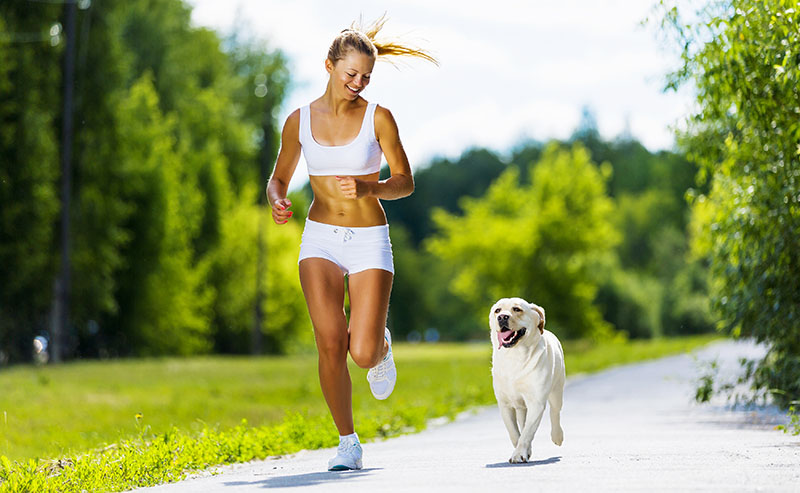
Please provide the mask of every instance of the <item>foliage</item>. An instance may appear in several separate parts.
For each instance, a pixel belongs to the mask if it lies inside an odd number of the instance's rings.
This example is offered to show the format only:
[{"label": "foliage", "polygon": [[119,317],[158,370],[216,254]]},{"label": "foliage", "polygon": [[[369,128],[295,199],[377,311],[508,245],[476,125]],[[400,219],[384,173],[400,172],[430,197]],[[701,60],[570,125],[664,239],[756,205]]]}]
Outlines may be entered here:
[{"label": "foliage", "polygon": [[800,435],[800,414],[798,414],[798,405],[800,405],[800,401],[793,401],[789,407],[788,414],[791,422],[787,425],[779,425],[778,428],[786,433],[790,433],[794,436]]},{"label": "foliage", "polygon": [[[111,0],[78,5],[75,92],[75,131],[70,241],[72,272],[69,331],[66,335],[67,357],[145,354],[192,354],[247,346],[239,342],[215,348],[216,335],[231,328],[214,326],[242,307],[224,307],[216,296],[231,287],[217,285],[210,269],[219,258],[223,232],[239,204],[257,202],[264,194],[254,183],[264,183],[276,150],[275,117],[289,83],[285,57],[257,40],[232,37],[224,41],[214,32],[191,26],[189,6],[181,0]],[[63,33],[52,38],[47,33],[65,9],[63,4],[4,2],[0,6],[2,36],[0,46],[0,216],[3,225],[0,240],[0,362],[10,354],[12,362],[30,358],[30,342],[35,334],[46,335],[58,259],[55,222],[59,204],[57,193],[61,104],[60,81]],[[291,269],[272,269],[287,277],[270,281],[273,288],[298,282]],[[241,263],[257,264],[257,250],[249,247]],[[42,37],[15,42],[16,37],[40,32]],[[235,336],[249,341],[249,333],[236,329]],[[259,214],[254,206],[247,211],[256,218]],[[277,331],[282,323],[264,329]],[[228,312],[217,318],[216,309]]]},{"label": "foliage", "polygon": [[[653,337],[662,334],[713,332],[713,317],[708,309],[706,263],[689,255],[687,232],[688,205],[684,196],[705,192],[706,186],[693,184],[697,167],[682,155],[668,151],[651,152],[627,135],[610,141],[601,139],[593,115],[587,110],[582,123],[569,142],[559,144],[562,149],[569,150],[572,143],[579,142],[589,150],[593,161],[612,171],[606,181],[608,194],[616,204],[612,220],[622,235],[613,258],[608,258],[603,266],[596,302],[605,320],[634,337]],[[480,197],[505,169],[519,167],[519,182],[528,182],[543,152],[543,145],[535,141],[525,141],[516,146],[507,158],[486,150],[474,149],[465,152],[457,159],[438,159],[415,173],[416,192],[407,199],[384,203],[393,231],[401,226],[409,233],[409,242],[399,238],[393,242],[397,269],[392,297],[394,312],[389,314],[393,332],[399,334],[420,333],[433,326],[448,340],[480,339],[485,324],[482,316],[476,317],[474,305],[454,292],[452,281],[460,267],[452,263],[443,263],[422,246],[436,231],[428,216],[438,207],[458,214],[458,196]],[[415,307],[412,313],[401,309],[409,306]]]},{"label": "foliage", "polygon": [[[88,357],[250,351],[259,300],[265,346],[268,351],[305,350],[310,340],[293,257],[300,233],[295,226],[277,229],[265,224],[255,203],[263,203],[263,187],[278,147],[277,111],[290,85],[286,57],[238,28],[227,38],[190,24],[190,6],[181,0],[109,0],[78,6],[73,197],[71,214],[72,286],[67,356]],[[627,135],[610,142],[601,139],[589,109],[571,141],[558,145],[569,155],[573,142],[583,144],[604,181],[593,189],[613,200],[612,227],[623,234],[615,250],[612,243],[561,250],[573,226],[571,215],[583,216],[566,197],[581,187],[569,183],[569,177],[544,173],[545,182],[530,184],[546,150],[539,142],[525,142],[504,156],[486,149],[470,149],[456,159],[437,159],[416,172],[416,193],[405,200],[384,202],[392,229],[397,269],[388,322],[399,337],[435,327],[447,341],[482,337],[489,294],[536,287],[528,294],[546,305],[554,323],[565,319],[567,334],[581,334],[593,327],[615,327],[636,337],[707,331],[711,324],[706,302],[705,259],[686,259],[686,194],[697,168],[678,153],[652,153]],[[31,338],[47,333],[58,260],[57,235],[61,57],[64,45],[47,32],[63,11],[62,4],[1,2],[0,40],[0,341],[0,362],[29,360]],[[530,272],[523,286],[498,277],[480,293],[468,294],[467,265],[443,259],[425,247],[431,237],[444,238],[430,212],[439,208],[459,219],[464,196],[480,201],[492,185],[494,194],[518,209],[489,228],[518,217],[529,230],[534,251],[524,252],[526,265],[544,268]],[[471,237],[460,236],[485,272],[489,240],[477,226]],[[309,198],[295,193],[297,226]],[[36,42],[12,42],[18,33],[41,33]],[[547,197],[537,197],[534,189],[548,183]],[[513,198],[520,190],[535,206]],[[259,257],[258,244],[268,245],[266,257]],[[708,191],[702,186],[692,193],[699,197]],[[573,301],[562,307],[557,295]],[[516,182],[507,172],[518,169]],[[556,302],[540,298],[550,292]]]},{"label": "foliage", "polygon": [[689,117],[680,141],[702,168],[702,175],[710,181],[709,193],[695,196],[693,223],[695,254],[710,258],[711,290],[714,309],[722,319],[722,330],[737,337],[752,337],[769,345],[769,353],[752,369],[753,392],[781,390],[773,395],[782,406],[800,398],[800,239],[800,118],[800,33],[797,28],[800,16],[796,3],[779,0],[732,0],[710,3],[696,14],[696,20],[686,23],[678,9],[662,1],[664,27],[682,49],[683,64],[669,81],[672,87],[688,83],[696,88],[698,111]]},{"label": "foliage", "polygon": [[272,221],[269,211],[251,203],[245,198],[255,195],[251,187],[245,187],[242,197],[229,213],[222,227],[220,242],[212,257],[209,278],[217,289],[214,308],[215,346],[221,352],[245,353],[249,352],[257,285],[258,268],[253,259],[258,257],[259,241],[265,247],[266,257],[261,282],[267,294],[261,305],[265,320],[263,332],[267,337],[265,344],[267,352],[274,353],[294,352],[313,345],[313,335],[302,291],[298,281],[297,254],[299,250],[302,221],[291,221],[285,225],[277,226]]},{"label": "foliage", "polygon": [[173,135],[174,119],[163,117],[158,108],[158,97],[150,80],[146,76],[132,86],[129,96],[121,101],[119,113],[121,126],[120,153],[124,158],[123,167],[134,171],[129,178],[127,197],[134,209],[127,229],[132,232],[125,257],[129,259],[122,275],[124,281],[120,289],[119,328],[136,352],[143,354],[194,354],[210,350],[208,316],[210,293],[204,283],[204,272],[193,265],[191,241],[200,228],[199,218],[202,213],[201,196],[194,176],[183,171],[181,157]]},{"label": "foliage", "polygon": [[[0,2],[0,364],[9,358],[13,360],[28,357],[32,339],[45,329],[58,259],[53,253],[59,198],[58,186],[59,168],[58,136],[54,131],[59,120],[60,46],[53,47],[48,32],[58,15],[59,8],[52,5],[17,2]],[[40,42],[29,42],[22,36],[41,35]],[[35,66],[40,70],[28,70]]]},{"label": "foliage", "polygon": [[[76,491],[119,490],[177,480],[191,472],[219,464],[240,462],[307,449],[335,446],[337,437],[318,387],[314,355],[255,358],[224,357],[76,362],[55,367],[35,368],[18,366],[0,375],[0,387],[11,389],[11,394],[0,394],[0,409],[11,411],[4,431],[16,448],[0,442],[0,491]],[[353,401],[358,434],[365,439],[391,436],[424,429],[429,419],[440,416],[452,418],[467,408],[495,403],[489,370],[492,345],[486,340],[480,344],[395,345],[395,357],[403,375],[389,401],[375,401],[362,378],[355,378]],[[576,341],[564,341],[569,375],[597,371],[609,366],[689,351],[713,340],[703,337],[623,343]],[[352,374],[363,377],[365,371],[351,365]],[[54,436],[64,441],[53,444]],[[16,445],[25,440],[27,448]]]},{"label": "foliage", "polygon": [[629,270],[612,267],[607,269],[607,273],[599,286],[597,298],[597,303],[601,308],[605,320],[612,321],[617,329],[625,332],[627,336],[634,338],[645,338],[661,336],[664,332],[661,319],[661,315],[664,310],[662,305],[664,297],[664,285],[652,277]]},{"label": "foliage", "polygon": [[477,197],[482,195],[491,182],[505,170],[507,165],[493,152],[486,149],[475,148],[464,151],[460,157],[454,161],[447,159],[436,159],[428,166],[415,173],[415,190],[412,195],[400,201],[388,201],[383,203],[390,224],[402,224],[407,231],[412,245],[417,247],[434,232],[435,227],[431,217],[431,212],[436,206],[453,213],[457,211],[462,197]]},{"label": "foliage", "polygon": [[592,275],[604,256],[609,256],[619,237],[611,221],[613,204],[605,194],[604,179],[584,148],[577,144],[570,152],[552,145],[545,150],[540,161],[531,172],[531,184],[519,184],[517,169],[509,168],[490,187],[483,197],[476,199],[464,198],[460,204],[465,214],[458,216],[439,210],[432,215],[440,233],[430,241],[429,248],[441,261],[452,266],[456,273],[451,285],[454,292],[480,310],[475,315],[481,322],[486,316],[485,309],[500,297],[520,296],[548,307],[548,321],[564,337],[605,334],[610,327],[593,304],[599,281]]}]

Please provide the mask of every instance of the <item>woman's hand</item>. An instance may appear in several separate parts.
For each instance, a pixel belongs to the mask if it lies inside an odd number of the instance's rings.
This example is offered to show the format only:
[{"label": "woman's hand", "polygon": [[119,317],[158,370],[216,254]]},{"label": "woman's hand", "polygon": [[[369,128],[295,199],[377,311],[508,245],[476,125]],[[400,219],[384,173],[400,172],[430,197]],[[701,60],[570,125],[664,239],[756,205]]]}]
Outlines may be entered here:
[{"label": "woman's hand", "polygon": [[335,176],[335,177],[339,184],[341,190],[345,197],[351,199],[356,199],[364,197],[369,194],[369,186],[367,182],[355,178],[351,176]]},{"label": "woman's hand", "polygon": [[287,223],[293,212],[288,210],[292,205],[291,201],[287,198],[283,198],[276,201],[272,204],[271,209],[273,219],[276,224],[283,224]]}]

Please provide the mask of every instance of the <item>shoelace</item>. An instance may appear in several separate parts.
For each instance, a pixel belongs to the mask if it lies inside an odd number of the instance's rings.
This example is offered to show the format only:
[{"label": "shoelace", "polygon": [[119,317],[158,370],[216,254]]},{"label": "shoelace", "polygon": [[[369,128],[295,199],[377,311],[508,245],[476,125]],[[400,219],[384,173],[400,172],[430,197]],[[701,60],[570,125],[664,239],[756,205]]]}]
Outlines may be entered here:
[{"label": "shoelace", "polygon": [[347,453],[349,449],[355,447],[359,446],[359,442],[352,442],[348,443],[346,442],[342,442],[338,445],[337,450],[337,455],[338,455],[342,453]]},{"label": "shoelace", "polygon": [[381,362],[380,364],[372,368],[370,371],[376,380],[381,380],[385,377],[386,371],[386,362]]},{"label": "shoelace", "polygon": [[370,370],[373,376],[378,380],[382,380],[385,376],[388,367],[389,357],[377,365]]}]

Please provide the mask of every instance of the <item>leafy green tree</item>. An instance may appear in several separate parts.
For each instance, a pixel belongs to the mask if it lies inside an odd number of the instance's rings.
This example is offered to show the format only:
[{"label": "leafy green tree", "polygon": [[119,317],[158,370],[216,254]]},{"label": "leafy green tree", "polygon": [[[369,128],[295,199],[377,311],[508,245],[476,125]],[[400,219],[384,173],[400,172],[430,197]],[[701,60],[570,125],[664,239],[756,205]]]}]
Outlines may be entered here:
[{"label": "leafy green tree", "polygon": [[395,273],[388,319],[393,336],[398,340],[406,338],[413,332],[420,336],[428,329],[436,329],[443,340],[461,340],[480,337],[485,334],[485,327],[476,324],[473,312],[467,303],[452,292],[450,282],[454,274],[451,264],[443,263],[424,249],[415,248],[411,243],[408,233],[401,224],[391,224],[392,245],[395,267]]},{"label": "leafy green tree", "polygon": [[121,334],[127,337],[126,343],[136,354],[190,354],[209,351],[211,347],[209,320],[209,306],[212,294],[205,285],[203,266],[194,264],[191,239],[200,226],[201,196],[195,181],[183,168],[180,149],[174,137],[175,120],[161,114],[155,89],[149,77],[144,76],[132,86],[129,96],[120,104],[121,139],[120,144],[124,167],[132,170],[127,196],[134,208],[129,221],[130,241],[125,250],[126,266],[121,273],[118,291],[119,315],[116,322]]},{"label": "leafy green tree", "polygon": [[430,241],[429,248],[441,261],[450,264],[457,273],[452,282],[452,290],[476,308],[476,324],[485,325],[486,309],[499,297],[520,296],[545,306],[552,327],[566,338],[607,333],[611,328],[594,304],[598,283],[597,268],[612,252],[619,236],[611,221],[613,203],[605,194],[605,180],[599,168],[592,163],[586,149],[579,145],[568,151],[561,150],[554,144],[545,149],[541,159],[531,171],[531,183],[520,184],[516,168],[510,168],[494,181],[483,198],[462,198],[463,216],[440,210],[435,211],[433,219],[440,232]]},{"label": "leafy green tree", "polygon": [[[160,302],[174,299],[178,292],[200,296],[181,305],[190,310],[207,305],[206,296],[186,287],[197,283],[182,268],[203,271],[202,253],[210,248],[217,230],[216,211],[231,200],[218,138],[205,138],[210,131],[192,123],[206,118],[224,128],[225,112],[213,109],[225,106],[223,84],[214,85],[224,102],[203,88],[226,74],[225,61],[213,34],[201,29],[193,40],[186,7],[180,1],[110,1],[94,4],[79,16],[77,95],[76,120],[80,122],[75,151],[73,261],[74,283],[72,301],[73,321],[78,331],[78,351],[85,355],[207,351],[207,342],[183,343],[144,334],[152,329],[149,321],[158,316],[167,324],[180,325],[190,316]],[[175,183],[156,183],[151,191],[141,189],[158,173],[174,176],[187,187],[183,192],[174,190]],[[174,105],[182,100],[194,99],[196,112],[179,113]],[[162,247],[180,251],[171,262],[162,262],[158,257]],[[181,169],[151,169],[163,157]],[[172,268],[174,276],[153,285],[148,284],[164,271]],[[189,186],[204,193],[195,199],[185,196]],[[199,331],[198,321],[206,316],[200,308],[198,318],[186,326]],[[144,84],[164,88],[161,93],[148,94]],[[147,138],[163,144],[160,148],[147,149]],[[177,211],[165,205],[178,193]],[[195,150],[192,145],[193,135],[207,147]],[[152,193],[153,203],[141,203],[145,194]],[[179,82],[170,79],[174,71],[183,72]],[[156,122],[149,134],[140,126]],[[190,241],[187,261],[184,241]],[[241,132],[231,131],[232,139]],[[192,46],[198,52],[186,53]]]},{"label": "leafy green tree", "polygon": [[30,357],[32,339],[49,328],[48,314],[58,258],[54,255],[58,204],[59,152],[57,135],[54,130],[60,121],[60,48],[57,35],[51,38],[50,31],[59,18],[60,8],[52,5],[23,2],[0,2],[0,354],[0,364],[7,358],[16,360]]},{"label": "leafy green tree", "polygon": [[[258,149],[257,164],[251,160],[231,158],[229,169],[234,190],[238,194],[245,183],[266,183],[277,155],[280,141],[279,137],[278,112],[290,85],[289,73],[287,69],[288,62],[284,54],[277,50],[272,50],[261,41],[243,34],[247,32],[246,26],[237,26],[224,42],[237,84],[232,97],[235,103],[241,110],[242,119],[254,125]],[[264,192],[257,187],[255,201],[265,199]]]},{"label": "leafy green tree", "polygon": [[209,278],[217,290],[213,308],[214,345],[217,350],[223,352],[244,353],[249,352],[258,273],[255,261],[259,242],[265,245],[267,262],[262,281],[266,288],[267,295],[263,301],[265,349],[268,353],[295,352],[313,345],[313,333],[299,281],[297,261],[303,221],[297,219],[281,226],[273,225],[269,211],[254,204],[250,199],[257,187],[251,183],[243,191],[222,226],[221,242],[211,257]]},{"label": "leafy green tree", "polygon": [[176,115],[175,132],[180,146],[184,147],[184,165],[187,173],[197,176],[197,184],[202,195],[201,227],[192,238],[195,255],[199,258],[215,246],[219,239],[221,220],[231,205],[232,196],[230,169],[254,161],[255,146],[251,143],[253,128],[242,121],[239,106],[233,104],[232,95],[238,83],[230,72],[231,65],[221,47],[221,41],[215,33],[206,29],[192,28],[190,21],[190,9],[181,1],[138,0],[126,3],[122,24],[123,37],[127,52],[131,54],[132,76],[136,78],[147,72],[151,73],[162,112]]},{"label": "leafy green tree", "polygon": [[770,346],[766,358],[748,366],[756,394],[773,393],[780,404],[800,399],[800,222],[800,76],[800,12],[795,1],[775,0],[729,0],[707,4],[689,23],[683,19],[678,9],[663,1],[663,24],[682,49],[683,64],[670,79],[670,87],[690,83],[696,90],[699,111],[689,117],[680,141],[702,168],[703,176],[710,181],[710,192],[696,196],[694,203],[693,229],[696,233],[695,251],[709,256],[711,263],[713,305],[722,320],[722,330],[736,337],[751,337]]},{"label": "leafy green tree", "polygon": [[76,354],[87,356],[114,354],[130,345],[118,330],[115,318],[119,309],[119,273],[126,266],[125,249],[131,238],[129,218],[136,208],[131,198],[130,185],[136,180],[137,164],[124,156],[126,136],[120,127],[133,123],[120,121],[120,106],[130,84],[129,57],[121,37],[120,13],[126,3],[119,0],[92,3],[90,10],[77,10],[77,56],[75,86],[75,134],[73,160],[73,194],[71,216],[71,254],[72,276],[70,303],[70,321],[73,331],[64,335],[69,340],[67,357]]},{"label": "leafy green tree", "polygon": [[[191,26],[190,9],[182,0],[106,0],[78,10],[75,111],[76,133],[73,158],[71,331],[68,350],[83,355],[190,353],[210,351],[218,329],[210,307],[220,308],[216,295],[228,287],[216,285],[211,272],[233,211],[239,208],[240,193],[248,193],[251,204],[263,194],[249,184],[266,181],[265,163],[272,163],[276,145],[275,115],[289,82],[283,55],[252,40],[222,40],[215,32]],[[57,253],[54,228],[59,205],[58,186],[61,47],[57,28],[51,45],[51,29],[64,9],[63,5],[4,1],[0,6],[0,211],[2,222],[0,249],[0,349],[23,359],[33,336],[47,330]],[[243,261],[256,264],[257,255],[250,251]]]},{"label": "leafy green tree", "polygon": [[688,256],[687,221],[689,210],[685,197],[687,192],[702,193],[707,188],[694,182],[698,167],[682,155],[669,151],[651,152],[628,134],[609,141],[600,138],[593,114],[585,108],[582,121],[570,140],[586,145],[596,163],[605,163],[613,169],[608,185],[608,192],[617,202],[616,224],[622,233],[622,240],[617,248],[619,262],[607,266],[598,298],[605,319],[633,337],[657,337],[663,334],[694,333],[713,331],[713,317],[704,305],[707,300],[707,287],[704,264]]},{"label": "leafy green tree", "polygon": [[431,220],[431,212],[436,206],[450,212],[456,212],[461,198],[465,196],[477,197],[483,194],[491,182],[503,172],[508,165],[490,150],[477,148],[465,151],[457,160],[438,159],[415,174],[416,189],[412,195],[400,201],[388,201],[383,204],[390,223],[403,225],[409,233],[412,244],[418,246],[422,240],[433,233],[434,226]]}]

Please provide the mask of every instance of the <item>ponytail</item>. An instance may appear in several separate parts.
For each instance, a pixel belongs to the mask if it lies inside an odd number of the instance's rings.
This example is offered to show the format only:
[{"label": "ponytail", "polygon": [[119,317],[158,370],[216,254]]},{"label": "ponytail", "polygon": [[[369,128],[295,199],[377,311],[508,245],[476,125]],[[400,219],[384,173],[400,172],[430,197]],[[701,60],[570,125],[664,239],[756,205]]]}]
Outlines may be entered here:
[{"label": "ponytail", "polygon": [[350,28],[344,30],[335,38],[328,51],[328,58],[333,64],[345,57],[349,49],[354,49],[359,52],[383,60],[394,62],[389,58],[401,56],[421,58],[437,65],[439,64],[438,60],[427,51],[417,47],[407,45],[399,41],[376,40],[376,36],[381,30],[388,19],[385,14],[366,27],[361,27],[361,21],[352,23]]}]

